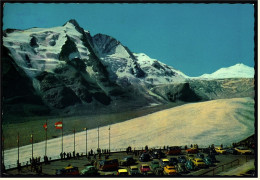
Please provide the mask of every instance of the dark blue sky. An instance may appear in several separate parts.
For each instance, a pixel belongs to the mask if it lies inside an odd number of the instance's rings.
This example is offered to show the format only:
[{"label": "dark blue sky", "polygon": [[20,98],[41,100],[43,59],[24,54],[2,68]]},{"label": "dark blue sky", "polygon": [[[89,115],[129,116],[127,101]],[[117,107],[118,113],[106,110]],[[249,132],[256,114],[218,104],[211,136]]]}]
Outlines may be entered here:
[{"label": "dark blue sky", "polygon": [[90,31],[91,35],[101,33],[113,36],[132,51],[138,53],[142,52],[153,58],[157,59],[181,71],[190,76],[198,76],[207,73],[211,73],[222,67],[226,67],[241,63],[253,67],[254,65],[254,6],[251,4],[74,4],[32,4],[6,3],[4,7],[3,29],[9,28],[26,29],[33,27],[42,27],[46,28],[51,27],[60,26],[70,19],[76,19],[81,27]]}]

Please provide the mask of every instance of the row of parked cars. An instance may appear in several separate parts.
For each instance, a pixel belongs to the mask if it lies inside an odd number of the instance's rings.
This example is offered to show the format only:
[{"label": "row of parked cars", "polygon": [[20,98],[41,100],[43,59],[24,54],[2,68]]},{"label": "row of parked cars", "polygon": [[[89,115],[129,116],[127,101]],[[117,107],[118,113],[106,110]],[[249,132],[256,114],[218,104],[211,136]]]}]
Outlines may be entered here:
[{"label": "row of parked cars", "polygon": [[245,147],[241,147],[243,146],[239,147],[231,148],[224,149],[221,147],[216,147],[215,149],[216,153],[223,154],[238,154],[245,155],[252,154],[252,151]]},{"label": "row of parked cars", "polygon": [[[201,154],[197,148],[186,149],[186,155],[182,155],[180,147],[175,146],[173,147],[169,147],[165,153],[160,150],[148,151],[143,152],[137,159],[141,162],[147,162],[151,161],[148,165],[148,163],[141,164],[139,169],[137,165],[137,160],[132,157],[134,156],[127,156],[118,161],[118,159],[112,159],[100,160],[97,165],[97,167],[91,166],[86,166],[80,173],[76,167],[69,166],[61,170],[57,170],[56,174],[59,175],[65,174],[76,175],[85,175],[92,176],[99,175],[99,171],[106,171],[117,170],[117,175],[133,175],[131,176],[140,175],[176,175],[185,173],[202,168],[213,166],[216,161],[215,155],[220,154],[224,154],[228,153],[233,154],[251,154],[251,151],[243,147],[239,147],[227,149],[224,149],[220,147],[203,149]],[[167,155],[178,155],[174,157],[167,158]],[[113,175],[108,173],[107,171],[106,175]],[[117,169],[120,167],[129,167]]]}]

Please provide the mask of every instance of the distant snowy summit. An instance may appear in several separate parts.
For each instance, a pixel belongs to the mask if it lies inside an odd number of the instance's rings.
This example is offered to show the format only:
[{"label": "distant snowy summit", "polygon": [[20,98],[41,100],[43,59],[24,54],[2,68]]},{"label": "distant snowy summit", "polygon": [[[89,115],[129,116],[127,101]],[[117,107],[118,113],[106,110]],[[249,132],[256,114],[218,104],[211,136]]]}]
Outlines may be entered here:
[{"label": "distant snowy summit", "polygon": [[241,63],[237,64],[236,65],[224,68],[222,68],[211,74],[204,74],[201,76],[200,76],[196,78],[209,79],[214,79],[231,78],[254,78],[254,68],[247,66]]}]

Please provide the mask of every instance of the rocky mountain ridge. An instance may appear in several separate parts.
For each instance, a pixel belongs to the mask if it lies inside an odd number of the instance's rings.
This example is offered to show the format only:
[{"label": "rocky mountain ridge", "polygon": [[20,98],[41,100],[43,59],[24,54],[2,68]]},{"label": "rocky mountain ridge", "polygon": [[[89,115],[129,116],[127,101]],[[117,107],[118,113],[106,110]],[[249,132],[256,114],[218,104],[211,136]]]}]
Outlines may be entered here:
[{"label": "rocky mountain ridge", "polygon": [[[26,115],[37,114],[37,115],[48,114],[48,112],[68,112],[73,114],[73,109],[94,107],[97,111],[99,107],[111,107],[118,102],[117,107],[135,107],[138,103],[138,107],[147,106],[152,103],[163,103],[180,101],[189,102],[194,102],[212,99],[216,98],[227,97],[223,91],[219,92],[220,84],[201,79],[192,79],[181,72],[165,64],[142,53],[132,53],[129,49],[114,38],[110,36],[102,34],[97,34],[92,37],[89,32],[80,27],[78,23],[74,20],[70,20],[60,27],[46,28],[33,28],[25,30],[20,30],[8,29],[3,32],[3,46],[4,44],[2,57],[4,66],[8,67],[3,73],[3,94],[4,110],[5,114],[11,114],[15,112],[15,109],[21,109],[21,113],[28,112]],[[210,90],[217,96],[208,95],[208,94],[207,83],[217,86]],[[245,96],[254,94],[254,88],[249,89]],[[232,86],[239,86],[241,81],[233,81]],[[233,91],[233,93],[239,92],[243,97],[243,89]],[[248,83],[249,87],[254,86],[254,83]],[[227,96],[233,96],[230,92]],[[203,90],[200,86],[207,90]]]}]

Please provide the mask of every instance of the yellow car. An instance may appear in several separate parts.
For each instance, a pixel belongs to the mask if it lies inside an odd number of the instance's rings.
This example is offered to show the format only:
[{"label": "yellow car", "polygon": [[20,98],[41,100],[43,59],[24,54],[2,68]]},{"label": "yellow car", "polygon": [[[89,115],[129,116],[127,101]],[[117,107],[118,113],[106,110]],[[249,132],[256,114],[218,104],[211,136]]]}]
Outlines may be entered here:
[{"label": "yellow car", "polygon": [[169,164],[169,159],[164,158],[166,159],[161,159],[159,162],[160,166],[163,167],[164,167]]},{"label": "yellow car", "polygon": [[200,158],[196,158],[192,160],[192,161],[196,167],[201,168],[206,167],[206,165],[204,161],[202,161],[204,160]]},{"label": "yellow car", "polygon": [[225,151],[224,149],[220,147],[216,147],[215,150],[217,153],[221,154],[225,154],[226,153],[226,149]]},{"label": "yellow car", "polygon": [[164,174],[167,175],[176,175],[177,172],[176,171],[175,167],[171,165],[166,165],[164,168]]},{"label": "yellow car", "polygon": [[252,151],[244,147],[237,147],[235,148],[234,148],[238,153],[239,154],[252,154]]},{"label": "yellow car", "polygon": [[117,175],[121,176],[125,176],[128,175],[128,170],[126,169],[119,169],[117,173]]}]

